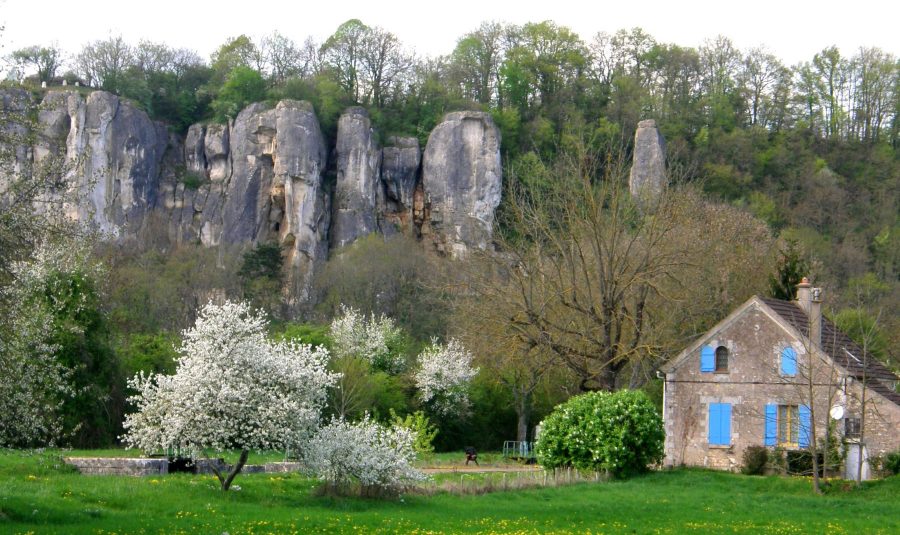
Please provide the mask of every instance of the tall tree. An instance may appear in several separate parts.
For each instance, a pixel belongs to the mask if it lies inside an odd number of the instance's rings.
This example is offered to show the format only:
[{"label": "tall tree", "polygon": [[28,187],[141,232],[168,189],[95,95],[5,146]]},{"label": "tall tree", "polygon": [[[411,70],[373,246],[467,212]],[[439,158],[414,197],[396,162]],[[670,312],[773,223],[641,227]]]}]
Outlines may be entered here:
[{"label": "tall tree", "polygon": [[50,82],[56,75],[57,70],[62,66],[63,55],[62,50],[55,45],[45,46],[34,45],[16,50],[10,56],[13,62],[24,70],[30,68],[36,71],[39,81],[44,82]]},{"label": "tall tree", "polygon": [[361,77],[363,66],[363,58],[367,36],[370,28],[357,19],[352,19],[341,24],[335,32],[321,45],[321,53],[325,62],[343,89],[352,95],[354,101],[359,103],[363,90],[361,83]]},{"label": "tall tree", "polygon": [[126,70],[134,64],[134,49],[119,35],[103,40],[94,41],[84,46],[82,50],[76,57],[76,64],[80,73],[90,85],[118,93],[126,86]]}]

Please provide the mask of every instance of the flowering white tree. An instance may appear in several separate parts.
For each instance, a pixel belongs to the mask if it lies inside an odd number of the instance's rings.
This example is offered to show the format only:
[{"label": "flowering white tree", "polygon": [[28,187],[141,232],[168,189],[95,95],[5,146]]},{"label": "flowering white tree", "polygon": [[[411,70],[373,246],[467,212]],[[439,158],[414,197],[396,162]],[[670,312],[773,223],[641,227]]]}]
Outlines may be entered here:
[{"label": "flowering white tree", "polygon": [[374,368],[383,370],[389,373],[396,373],[403,368],[403,355],[398,349],[402,342],[403,335],[392,318],[384,315],[377,317],[373,313],[368,318],[353,307],[341,306],[341,315],[333,319],[330,330],[335,357],[355,357],[369,362]]},{"label": "flowering white tree", "polygon": [[[62,415],[63,404],[77,394],[72,379],[74,370],[61,363],[55,356],[59,348],[49,341],[54,318],[62,308],[69,307],[69,315],[77,315],[85,307],[84,294],[73,294],[67,286],[70,280],[66,275],[78,274],[83,277],[97,279],[102,275],[101,266],[89,260],[89,249],[79,240],[66,240],[61,243],[45,241],[37,246],[30,260],[14,262],[10,267],[11,278],[16,282],[0,288],[0,302],[5,304],[4,318],[0,318],[0,431],[0,446],[17,447],[36,445],[53,445],[77,429],[66,429]],[[55,326],[75,331],[71,334],[78,335],[78,325],[67,324]]]},{"label": "flowering white tree", "polygon": [[212,465],[223,490],[227,490],[246,462],[250,450],[266,450],[300,446],[316,429],[326,397],[326,389],[335,382],[336,375],[326,370],[328,350],[287,342],[271,342],[265,337],[266,322],[261,312],[254,312],[244,303],[226,302],[220,306],[209,302],[200,312],[194,327],[185,331],[175,375],[136,376],[128,384],[139,392],[130,399],[139,409],[126,417],[124,441],[130,446],[147,451],[172,447],[188,449],[195,458],[209,450],[219,452],[233,448],[241,450],[240,459],[226,475]]},{"label": "flowering white tree", "polygon": [[324,481],[331,492],[347,493],[355,481],[359,483],[361,494],[369,496],[395,494],[411,483],[424,480],[426,476],[412,466],[416,456],[414,447],[416,432],[406,427],[398,426],[386,427],[372,421],[367,414],[362,421],[351,423],[343,419],[334,419],[320,430],[304,449],[303,456],[309,470]]},{"label": "flowering white tree", "polygon": [[414,377],[421,401],[433,408],[438,414],[447,415],[464,413],[468,407],[468,390],[470,382],[478,372],[478,368],[472,366],[473,356],[458,340],[452,339],[445,345],[438,343],[436,339],[432,339],[432,344],[419,355],[419,367],[415,373]]}]

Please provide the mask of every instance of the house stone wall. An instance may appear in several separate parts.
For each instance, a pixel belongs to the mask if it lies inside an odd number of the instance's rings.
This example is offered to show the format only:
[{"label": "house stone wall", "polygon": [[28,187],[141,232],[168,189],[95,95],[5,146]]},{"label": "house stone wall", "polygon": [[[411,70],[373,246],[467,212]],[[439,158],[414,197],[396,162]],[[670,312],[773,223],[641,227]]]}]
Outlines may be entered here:
[{"label": "house stone wall", "polygon": [[[728,470],[739,470],[746,447],[765,444],[765,408],[766,404],[811,406],[813,425],[816,436],[824,436],[831,406],[838,402],[848,408],[848,416],[854,416],[853,402],[858,396],[858,384],[845,381],[841,370],[815,352],[811,362],[809,348],[771,316],[760,303],[752,303],[746,310],[705,335],[700,345],[725,346],[729,351],[728,372],[700,372],[700,348],[693,352],[666,374],[664,416],[666,436],[665,449],[665,464],[669,466],[689,465]],[[871,454],[897,449],[900,424],[900,406],[870,392],[871,408],[867,413],[866,442]],[[730,403],[732,407],[730,446],[716,446],[708,444],[709,403]],[[797,353],[798,374],[792,378],[780,375],[780,358],[782,349],[789,344]],[[843,433],[843,422],[838,422],[838,431]],[[813,388],[810,392],[809,377],[813,378]]]}]

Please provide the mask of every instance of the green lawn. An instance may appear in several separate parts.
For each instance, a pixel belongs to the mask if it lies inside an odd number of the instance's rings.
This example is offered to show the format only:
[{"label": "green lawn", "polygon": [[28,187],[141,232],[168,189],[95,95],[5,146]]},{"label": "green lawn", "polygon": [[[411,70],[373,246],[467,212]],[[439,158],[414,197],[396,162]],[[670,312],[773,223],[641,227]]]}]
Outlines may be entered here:
[{"label": "green lawn", "polygon": [[871,483],[860,490],[834,491],[824,497],[811,495],[808,480],[753,477],[705,471],[684,470],[656,473],[622,482],[592,483],[558,488],[464,496],[441,494],[431,497],[406,495],[401,500],[384,501],[323,498],[313,493],[316,482],[300,475],[246,474],[235,480],[242,490],[222,494],[211,477],[177,474],[157,478],[83,477],[58,466],[57,455],[2,451],[0,455],[0,533],[226,533],[497,533],[886,533],[900,533],[900,478]]}]

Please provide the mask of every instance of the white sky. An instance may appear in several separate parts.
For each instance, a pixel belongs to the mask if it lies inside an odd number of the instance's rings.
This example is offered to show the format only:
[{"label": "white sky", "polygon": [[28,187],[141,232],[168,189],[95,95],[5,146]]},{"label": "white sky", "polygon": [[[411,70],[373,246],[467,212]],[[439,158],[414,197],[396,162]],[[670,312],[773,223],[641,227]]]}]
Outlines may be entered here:
[{"label": "white sky", "polygon": [[764,44],[787,64],[811,59],[814,53],[835,43],[847,57],[863,46],[876,46],[900,56],[900,2],[885,0],[754,0],[741,2],[725,0],[616,0],[604,2],[596,0],[520,0],[516,1],[434,0],[405,1],[367,0],[261,1],[139,0],[0,0],[0,23],[6,27],[0,37],[0,55],[31,44],[56,43],[70,54],[78,51],[85,42],[119,34],[134,43],[143,38],[195,50],[205,58],[227,38],[244,33],[256,38],[276,30],[300,43],[309,35],[320,43],[343,22],[353,17],[395,33],[407,45],[423,55],[438,55],[452,52],[457,38],[487,19],[518,24],[549,19],[574,29],[586,43],[599,31],[613,32],[623,28],[641,27],[660,42],[671,42],[684,46],[698,46],[704,39],[720,34],[727,36],[742,50]]}]

